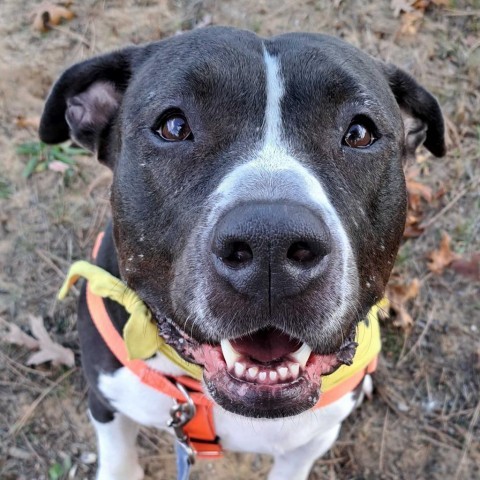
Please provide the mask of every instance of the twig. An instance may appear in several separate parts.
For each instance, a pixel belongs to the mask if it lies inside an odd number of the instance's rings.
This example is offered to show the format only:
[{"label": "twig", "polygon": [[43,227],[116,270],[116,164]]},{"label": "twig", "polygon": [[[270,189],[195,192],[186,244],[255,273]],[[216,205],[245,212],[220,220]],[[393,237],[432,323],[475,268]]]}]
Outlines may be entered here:
[{"label": "twig", "polygon": [[25,425],[36,409],[43,400],[58,386],[76,370],[76,367],[74,367],[62,375],[50,386],[43,391],[32,403],[28,408],[24,414],[18,421],[13,424],[8,433],[9,437],[10,436],[16,435]]},{"label": "twig", "polygon": [[476,177],[467,185],[459,192],[455,195],[451,201],[436,214],[432,218],[421,224],[420,224],[419,228],[423,229],[427,229],[456,204],[470,189],[480,183],[480,177]]},{"label": "twig", "polygon": [[453,450],[460,452],[460,449],[456,446],[445,443],[430,436],[424,434],[420,434],[420,438],[422,438],[430,443],[439,447],[442,447],[446,449]]},{"label": "twig", "polygon": [[445,15],[445,16],[450,17],[471,16],[480,16],[480,10],[464,11],[466,10],[446,10]]},{"label": "twig", "polygon": [[69,262],[65,259],[57,255],[50,251],[47,251],[43,249],[37,249],[41,252],[45,254],[45,256],[51,259],[51,261],[55,261],[67,268],[70,266],[70,262]]},{"label": "twig", "polygon": [[327,465],[325,466],[331,465],[335,465],[339,463],[341,463],[347,460],[347,457],[343,456],[344,457],[336,457],[328,459],[322,459],[317,461],[316,464],[319,465]]},{"label": "twig", "polygon": [[57,273],[59,277],[64,278],[65,276],[64,272],[48,257],[45,252],[38,248],[35,248],[35,253],[53,270]]},{"label": "twig", "polygon": [[[63,280],[66,276],[64,272],[59,268],[55,264],[43,251],[38,248],[35,248],[35,253],[51,268],[55,271],[59,277]],[[78,289],[74,286],[72,286],[71,289],[78,297],[79,293]]]},{"label": "twig", "polygon": [[51,376],[51,372],[41,371],[36,369],[30,368],[13,359],[7,355],[0,351],[0,357],[7,366],[12,372],[18,376],[22,376],[25,381],[31,383],[27,376],[21,372],[24,372],[41,376],[47,383],[52,381],[47,377]]},{"label": "twig", "polygon": [[397,408],[393,402],[388,398],[388,394],[387,390],[379,385],[376,386],[376,391],[389,408],[399,416],[401,417],[405,417],[405,412],[403,412]]},{"label": "twig", "polygon": [[463,448],[462,455],[457,468],[455,475],[454,480],[459,480],[461,472],[470,447],[472,442],[473,434],[473,430],[477,422],[480,415],[480,399],[477,404],[476,408],[469,425],[468,430],[465,436],[465,440]]},{"label": "twig", "polygon": [[385,443],[386,431],[388,420],[389,409],[387,407],[385,415],[384,420],[382,431],[382,435],[381,442],[379,460],[379,471],[383,473],[384,467],[384,459]]},{"label": "twig", "polygon": [[425,327],[412,347],[404,356],[399,359],[396,365],[397,367],[404,363],[404,362],[417,348],[420,345],[429,329],[434,317],[436,312],[435,305],[429,313]]},{"label": "twig", "polygon": [[447,413],[442,415],[439,419],[444,422],[447,421],[452,418],[459,416],[469,415],[473,413],[474,409],[473,408],[469,408],[467,409],[466,409],[455,411],[451,413]]},{"label": "twig", "polygon": [[83,36],[75,32],[63,27],[48,24],[49,29],[55,30],[66,35],[76,39],[77,40],[90,50],[91,50],[91,46],[88,40]]}]

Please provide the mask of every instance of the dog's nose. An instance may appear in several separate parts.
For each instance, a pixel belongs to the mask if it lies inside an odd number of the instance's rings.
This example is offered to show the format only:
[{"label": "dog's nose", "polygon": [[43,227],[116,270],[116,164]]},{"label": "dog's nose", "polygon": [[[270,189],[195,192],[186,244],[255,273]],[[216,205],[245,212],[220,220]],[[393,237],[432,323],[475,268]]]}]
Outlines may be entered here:
[{"label": "dog's nose", "polygon": [[320,278],[328,266],[328,258],[332,248],[332,240],[327,226],[320,216],[304,206],[290,203],[251,203],[236,206],[230,210],[219,220],[214,229],[211,244],[216,272],[237,291],[252,297],[274,300],[298,294],[304,290],[312,281]]}]

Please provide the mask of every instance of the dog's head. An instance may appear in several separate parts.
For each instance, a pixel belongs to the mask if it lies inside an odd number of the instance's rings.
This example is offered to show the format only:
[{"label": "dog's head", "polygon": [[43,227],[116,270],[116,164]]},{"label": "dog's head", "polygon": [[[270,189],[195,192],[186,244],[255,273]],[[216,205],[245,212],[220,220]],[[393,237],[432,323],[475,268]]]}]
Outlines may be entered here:
[{"label": "dog's head", "polygon": [[131,47],[77,64],[67,70],[52,89],[41,121],[40,136],[47,143],[58,143],[70,137],[91,150],[114,171],[111,199],[116,246],[122,277],[145,301],[172,345],[186,358],[204,366],[204,376],[209,393],[224,408],[247,416],[272,417],[292,415],[311,407],[318,399],[320,379],[353,356],[352,337],[356,325],[383,295],[404,228],[407,200],[402,165],[422,142],[436,156],[445,154],[442,114],[435,99],[403,71],[376,60],[337,39],[323,35],[289,34],[264,40],[249,32],[215,26],[143,46]]}]

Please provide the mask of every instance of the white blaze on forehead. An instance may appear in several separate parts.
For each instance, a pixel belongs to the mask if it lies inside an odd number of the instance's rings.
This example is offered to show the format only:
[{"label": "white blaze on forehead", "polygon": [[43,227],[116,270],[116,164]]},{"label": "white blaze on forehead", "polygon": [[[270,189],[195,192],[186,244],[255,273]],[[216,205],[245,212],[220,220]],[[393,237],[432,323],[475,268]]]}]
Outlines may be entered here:
[{"label": "white blaze on forehead", "polygon": [[[340,219],[320,181],[311,170],[298,160],[283,130],[282,113],[282,100],[285,93],[285,88],[281,73],[279,57],[271,56],[264,47],[264,58],[266,73],[266,107],[263,125],[263,137],[258,150],[249,152],[240,164],[224,177],[212,195],[213,207],[208,219],[207,225],[215,225],[221,215],[235,204],[252,201],[280,201],[301,203],[315,211],[320,212],[332,236],[332,240],[340,253],[341,261],[337,266],[339,282],[336,286],[336,295],[339,302],[332,298],[332,302],[337,305],[331,319],[332,327],[344,316],[357,290],[357,271],[350,242]],[[205,313],[209,311],[207,302],[200,292],[196,292],[195,298],[196,308]]]},{"label": "white blaze on forehead", "polygon": [[[213,195],[220,195],[220,209],[225,205],[233,202],[238,198],[244,200],[261,200],[268,201],[281,199],[288,200],[303,200],[308,205],[319,207],[323,210],[329,212],[329,216],[334,216],[336,223],[340,223],[338,216],[328,198],[324,189],[314,174],[293,156],[282,128],[282,118],[281,105],[285,90],[283,80],[281,76],[279,59],[271,55],[264,48],[264,59],[266,70],[266,109],[264,119],[263,137],[260,150],[250,153],[244,162],[227,174],[218,186]],[[219,211],[217,204],[214,210]]]},{"label": "white blaze on forehead", "polygon": [[277,58],[272,56],[264,48],[264,57],[266,68],[267,97],[265,117],[265,143],[269,142],[280,141],[281,139],[281,130],[282,126],[281,121],[281,101],[285,91],[283,83],[280,74],[280,66]]}]

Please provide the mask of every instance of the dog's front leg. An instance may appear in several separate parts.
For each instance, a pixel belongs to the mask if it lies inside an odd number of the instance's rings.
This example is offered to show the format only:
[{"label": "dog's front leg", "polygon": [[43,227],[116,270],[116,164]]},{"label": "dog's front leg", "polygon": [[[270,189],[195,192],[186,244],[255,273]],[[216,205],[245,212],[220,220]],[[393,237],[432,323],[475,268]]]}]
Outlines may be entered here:
[{"label": "dog's front leg", "polygon": [[329,430],[320,434],[308,443],[290,451],[274,456],[274,465],[269,475],[268,480],[306,480],[313,465],[316,460],[328,451],[336,440],[340,431],[341,423],[340,423]]},{"label": "dog's front leg", "polygon": [[97,480],[140,480],[144,477],[144,473],[138,461],[138,455],[136,450],[135,443],[139,428],[138,424],[117,411],[114,415],[114,419],[106,423],[97,422],[91,415],[91,420],[95,428],[98,445],[98,461]]},{"label": "dog's front leg", "polygon": [[96,480],[140,480],[144,478],[144,473],[138,461],[138,456],[135,444],[139,429],[139,425],[128,417],[119,412],[99,412],[99,410],[105,410],[105,407],[99,403],[95,398],[93,402],[90,394],[89,403],[90,408],[89,415],[96,432],[98,447],[98,467]]}]

